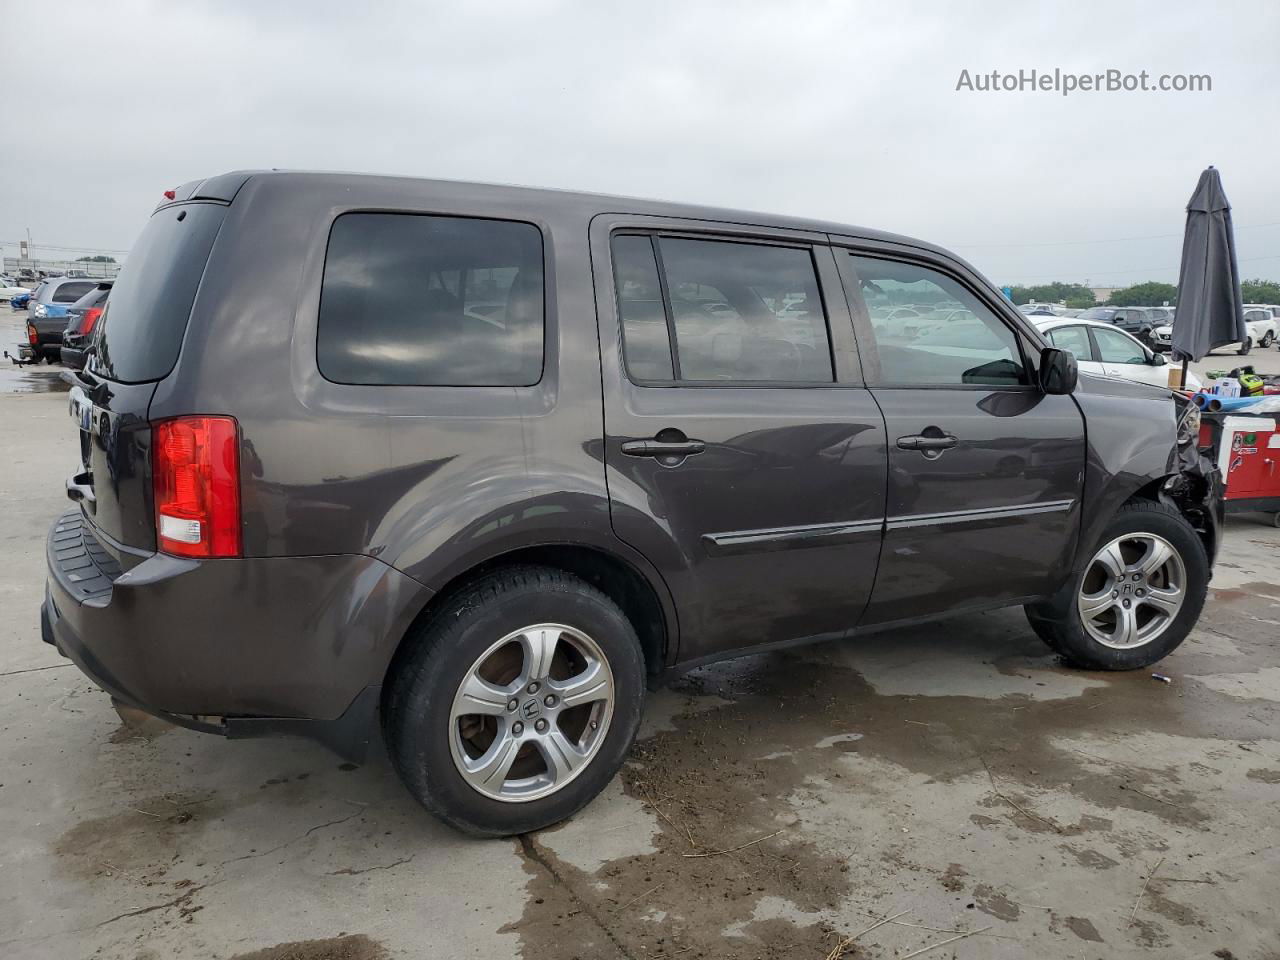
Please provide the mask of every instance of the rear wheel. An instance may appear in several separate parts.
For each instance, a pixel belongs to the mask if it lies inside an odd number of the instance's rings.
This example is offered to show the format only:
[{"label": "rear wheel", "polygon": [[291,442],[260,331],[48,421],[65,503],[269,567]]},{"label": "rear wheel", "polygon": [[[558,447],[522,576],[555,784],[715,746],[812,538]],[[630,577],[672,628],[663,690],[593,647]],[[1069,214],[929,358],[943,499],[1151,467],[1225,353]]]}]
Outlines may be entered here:
[{"label": "rear wheel", "polygon": [[1026,606],[1027,617],[1038,635],[1071,664],[1088,669],[1118,670],[1142,668],[1162,659],[1180,644],[1199,618],[1207,592],[1209,568],[1206,552],[1196,532],[1176,510],[1159,502],[1137,501],[1124,505],[1111,522],[1088,559],[1051,599]]},{"label": "rear wheel", "polygon": [[1261,348],[1269,348],[1275,339],[1275,334],[1269,330],[1264,336],[1260,342]]},{"label": "rear wheel", "polygon": [[384,708],[384,732],[393,762],[409,790],[433,814],[458,829],[478,835],[503,836],[539,829],[568,817],[592,799],[618,771],[635,736],[641,714],[644,686],[643,658],[635,631],[619,608],[606,595],[574,576],[550,568],[518,567],[492,573],[448,602],[406,642],[413,645],[394,667]]}]

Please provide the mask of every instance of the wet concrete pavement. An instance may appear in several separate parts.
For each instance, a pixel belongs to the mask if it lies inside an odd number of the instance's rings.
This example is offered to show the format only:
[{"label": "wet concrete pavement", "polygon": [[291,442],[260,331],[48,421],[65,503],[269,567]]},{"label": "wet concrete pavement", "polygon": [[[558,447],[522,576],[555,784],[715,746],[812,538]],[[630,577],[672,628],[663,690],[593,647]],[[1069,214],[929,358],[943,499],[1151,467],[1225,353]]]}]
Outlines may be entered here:
[{"label": "wet concrete pavement", "polygon": [[704,668],[650,698],[642,740],[607,793],[566,825],[516,840],[479,842],[455,835],[418,810],[380,756],[356,770],[303,741],[228,742],[150,722],[122,722],[103,693],[38,639],[46,525],[66,503],[60,490],[77,448],[63,397],[40,393],[0,395],[0,812],[0,949],[5,957],[200,958],[802,958],[902,956],[955,937],[926,958],[1116,957],[1280,957],[1280,538],[1263,516],[1232,518],[1205,617],[1189,641],[1157,668],[1174,682],[1157,682],[1148,671],[1105,675],[1067,670],[1039,644],[1016,609]]}]

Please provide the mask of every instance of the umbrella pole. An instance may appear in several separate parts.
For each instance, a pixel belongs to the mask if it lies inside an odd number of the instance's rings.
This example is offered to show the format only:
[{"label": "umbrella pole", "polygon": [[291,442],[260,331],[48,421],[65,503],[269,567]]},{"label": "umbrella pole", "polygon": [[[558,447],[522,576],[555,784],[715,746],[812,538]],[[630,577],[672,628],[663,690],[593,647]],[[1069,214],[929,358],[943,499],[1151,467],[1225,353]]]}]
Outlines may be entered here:
[{"label": "umbrella pole", "polygon": [[1186,389],[1188,365],[1189,361],[1185,358],[1182,363],[1181,380],[1181,388],[1185,390]]}]

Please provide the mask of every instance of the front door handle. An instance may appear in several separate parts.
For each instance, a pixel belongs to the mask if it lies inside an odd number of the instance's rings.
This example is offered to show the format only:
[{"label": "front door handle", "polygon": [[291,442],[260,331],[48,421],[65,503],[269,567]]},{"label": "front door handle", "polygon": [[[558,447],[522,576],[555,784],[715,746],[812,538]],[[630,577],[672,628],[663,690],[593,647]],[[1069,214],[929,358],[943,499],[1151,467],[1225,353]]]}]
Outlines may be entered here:
[{"label": "front door handle", "polygon": [[622,453],[629,456],[662,458],[663,457],[684,457],[700,453],[705,450],[705,444],[702,440],[688,439],[673,441],[664,441],[656,439],[624,441],[621,446]]},{"label": "front door handle", "polygon": [[936,456],[945,450],[954,447],[958,444],[958,439],[954,436],[937,431],[928,433],[899,437],[896,442],[898,447],[905,450],[916,450]]}]

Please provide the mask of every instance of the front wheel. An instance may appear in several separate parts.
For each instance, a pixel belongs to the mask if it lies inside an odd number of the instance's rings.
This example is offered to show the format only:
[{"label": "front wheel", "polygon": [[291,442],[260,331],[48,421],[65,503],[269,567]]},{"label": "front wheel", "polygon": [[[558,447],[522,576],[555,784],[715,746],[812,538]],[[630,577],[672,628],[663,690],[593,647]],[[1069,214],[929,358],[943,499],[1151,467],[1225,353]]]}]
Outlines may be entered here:
[{"label": "front wheel", "polygon": [[1102,670],[1129,670],[1148,666],[1168,655],[1183,641],[1197,621],[1206,598],[1210,571],[1206,551],[1194,529],[1174,508],[1157,502],[1134,501],[1121,508],[1105,529],[1094,552],[1053,597],[1025,608],[1035,633],[1074,666]]},{"label": "front wheel", "polygon": [[573,814],[595,797],[618,771],[634,739],[641,716],[645,676],[641,648],[632,625],[613,601],[590,584],[557,569],[523,566],[491,573],[446,603],[405,642],[411,645],[393,666],[383,713],[384,734],[394,766],[411,793],[433,814],[461,831],[484,836],[507,836],[547,827]]},{"label": "front wheel", "polygon": [[1270,347],[1275,339],[1275,334],[1270,331],[1268,331],[1264,336],[1260,342],[1260,346],[1264,349]]}]

